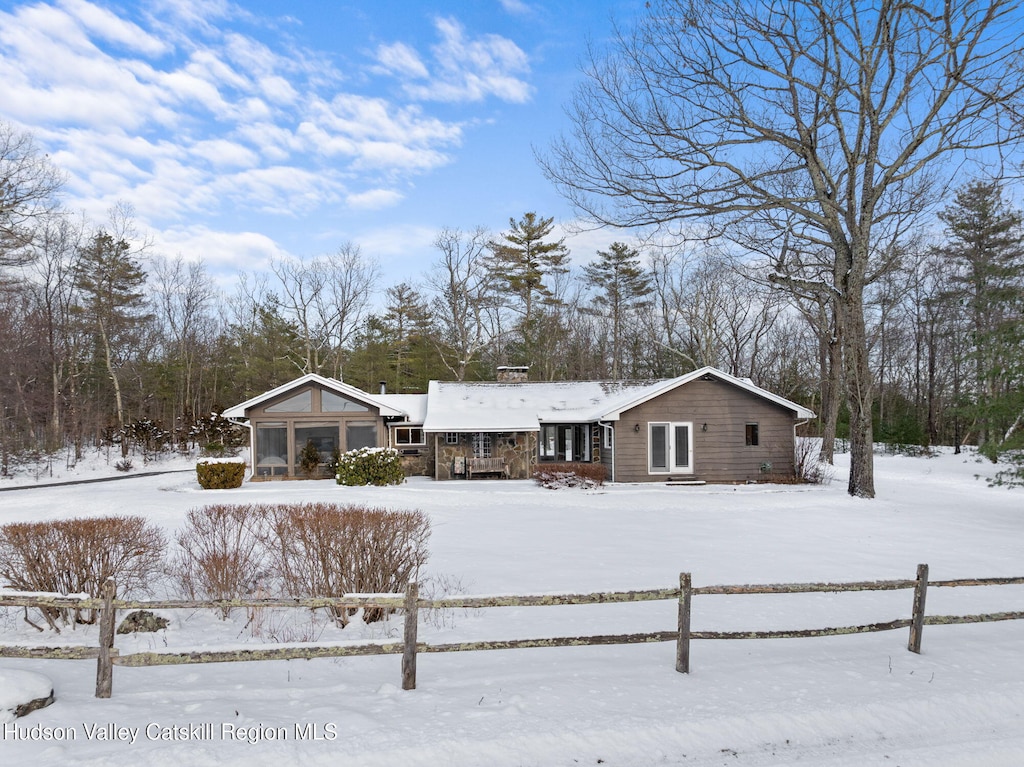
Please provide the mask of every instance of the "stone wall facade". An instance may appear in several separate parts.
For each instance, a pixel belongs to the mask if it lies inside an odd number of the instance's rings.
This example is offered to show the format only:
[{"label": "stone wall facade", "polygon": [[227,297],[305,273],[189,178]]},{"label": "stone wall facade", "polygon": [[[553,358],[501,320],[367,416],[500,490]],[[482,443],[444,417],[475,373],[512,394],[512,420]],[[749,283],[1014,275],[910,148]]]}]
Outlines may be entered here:
[{"label": "stone wall facade", "polygon": [[[532,477],[536,462],[537,448],[537,434],[533,432],[499,432],[487,434],[490,438],[490,457],[503,459],[508,469],[508,477],[514,479],[528,479]],[[464,479],[468,476],[464,473],[455,473],[458,469],[468,466],[468,460],[474,456],[474,435],[470,433],[460,433],[456,435],[457,443],[450,443],[447,434],[434,434],[430,435],[436,457],[436,480]]]}]

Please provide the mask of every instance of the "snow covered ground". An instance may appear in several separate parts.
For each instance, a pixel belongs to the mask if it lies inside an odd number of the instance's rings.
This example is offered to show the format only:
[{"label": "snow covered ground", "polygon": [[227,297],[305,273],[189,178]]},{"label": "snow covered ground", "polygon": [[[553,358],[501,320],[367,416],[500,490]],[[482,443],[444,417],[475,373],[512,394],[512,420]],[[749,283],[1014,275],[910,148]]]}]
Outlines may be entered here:
[{"label": "snow covered ground", "polygon": [[[95,661],[0,660],[0,667],[40,673],[54,680],[57,702],[2,728],[0,764],[169,765],[444,765],[645,767],[649,765],[1018,766],[1024,763],[1024,621],[924,628],[922,655],[908,653],[906,631],[812,639],[693,642],[689,676],[674,672],[674,643],[420,655],[417,691],[401,691],[399,656],[115,669],[113,698],[94,699]],[[1024,575],[1024,492],[990,487],[975,476],[991,469],[972,455],[931,458],[877,457],[877,499],[868,501],[846,496],[843,456],[830,486],[610,486],[594,491],[544,490],[527,481],[434,482],[417,479],[395,488],[346,488],[327,482],[255,483],[230,491],[201,491],[190,473],[131,478],[121,482],[0,491],[0,522],[107,514],[142,514],[173,532],[189,509],[213,502],[337,501],[422,509],[433,523],[428,570],[435,590],[448,585],[470,594],[566,592],[674,587],[681,571],[691,571],[695,585],[913,578],[917,563],[929,563],[932,579]],[[673,630],[677,605],[670,601],[641,604],[490,609],[437,614],[421,624],[420,639],[435,642]],[[693,629],[807,628],[883,621],[910,616],[912,591],[694,598]],[[167,631],[116,640],[121,652],[246,646],[258,641],[242,614],[224,622],[200,611],[164,611],[173,622]],[[1024,587],[931,589],[929,614],[1024,610]],[[304,615],[289,624],[264,626],[263,633],[323,641],[400,637],[401,620],[336,629]],[[9,644],[96,644],[92,626],[39,635],[13,609],[0,618],[0,641]],[[59,470],[30,484],[76,478]]]}]

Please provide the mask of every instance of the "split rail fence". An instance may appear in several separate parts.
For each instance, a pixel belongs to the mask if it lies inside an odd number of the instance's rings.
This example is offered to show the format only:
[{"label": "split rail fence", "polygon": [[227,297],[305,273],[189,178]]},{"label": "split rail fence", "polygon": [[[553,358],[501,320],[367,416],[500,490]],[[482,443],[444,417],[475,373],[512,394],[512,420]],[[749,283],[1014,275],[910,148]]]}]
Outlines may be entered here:
[{"label": "split rail fence", "polygon": [[[798,583],[765,585],[693,586],[690,573],[681,573],[679,587],[657,590],[523,596],[419,598],[417,584],[411,582],[404,594],[347,595],[339,598],[139,601],[116,599],[114,581],[105,582],[100,598],[42,595],[0,591],[0,607],[42,607],[99,611],[99,647],[31,647],[0,645],[0,657],[97,660],[96,697],[110,698],[114,665],[135,667],[218,662],[300,659],[387,654],[402,654],[402,689],[416,688],[416,663],[418,654],[487,650],[627,644],[676,641],[676,671],[690,673],[690,640],[711,639],[758,639],[836,636],[910,628],[907,650],[920,654],[923,626],[963,624],[1024,619],[1024,611],[963,615],[925,615],[927,589],[1003,585],[1024,585],[1024,577],[928,581],[928,565],[921,564],[914,579],[841,583]],[[403,641],[292,647],[264,646],[248,649],[170,653],[144,652],[121,655],[114,646],[116,615],[119,610],[185,608],[304,608],[309,609],[374,608],[405,611]],[[605,604],[676,599],[678,603],[676,629],[669,631],[627,634],[485,641],[428,645],[417,640],[418,614],[420,609],[481,608]],[[693,596],[777,594],[902,590],[914,590],[911,618],[869,624],[827,628],[753,631],[690,631]]]}]

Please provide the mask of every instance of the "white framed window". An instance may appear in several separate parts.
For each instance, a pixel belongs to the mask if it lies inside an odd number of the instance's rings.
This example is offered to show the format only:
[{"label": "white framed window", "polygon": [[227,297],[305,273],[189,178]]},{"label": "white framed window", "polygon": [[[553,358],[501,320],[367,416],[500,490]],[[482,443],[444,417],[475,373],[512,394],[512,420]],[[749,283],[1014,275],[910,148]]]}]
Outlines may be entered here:
[{"label": "white framed window", "polygon": [[422,427],[395,427],[394,432],[394,444],[398,446],[416,446],[425,445],[425,440]]},{"label": "white framed window", "polygon": [[473,435],[473,457],[478,458],[488,458],[492,457],[492,439],[490,433],[476,432]]},{"label": "white framed window", "polygon": [[602,447],[609,450],[612,448],[613,430],[610,426],[605,425],[601,425],[602,439]]},{"label": "white framed window", "polygon": [[692,422],[665,422],[663,423],[649,423],[648,428],[649,433],[648,446],[649,474],[692,473]]}]

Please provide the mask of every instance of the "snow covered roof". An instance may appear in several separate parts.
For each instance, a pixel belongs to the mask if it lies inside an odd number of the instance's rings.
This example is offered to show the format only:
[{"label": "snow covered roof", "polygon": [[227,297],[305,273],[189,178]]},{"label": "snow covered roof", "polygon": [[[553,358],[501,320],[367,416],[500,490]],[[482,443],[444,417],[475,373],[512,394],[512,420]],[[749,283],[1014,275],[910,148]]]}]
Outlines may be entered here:
[{"label": "snow covered roof", "polygon": [[708,375],[747,391],[792,411],[797,418],[808,419],[816,416],[812,411],[755,385],[748,379],[738,378],[711,367],[706,367],[673,379],[648,381],[475,382],[430,382],[427,394],[390,394],[370,395],[351,385],[315,374],[308,374],[224,411],[225,418],[244,418],[250,408],[309,383],[316,383],[327,389],[379,409],[382,416],[403,417],[410,423],[421,424],[426,432],[459,432],[538,431],[542,423],[591,423],[599,421],[617,421],[622,413],[689,382]]},{"label": "snow covered roof", "polygon": [[397,395],[372,396],[357,388],[337,380],[310,373],[232,407],[225,409],[221,415],[226,418],[247,418],[246,412],[257,405],[309,383],[314,383],[338,394],[379,409],[381,416],[403,416],[407,414],[384,399],[388,396],[401,396]]},{"label": "snow covered roof", "polygon": [[422,424],[426,415],[427,403],[427,394],[381,394],[373,396],[375,400],[388,405],[394,409],[400,411],[406,415],[406,420],[414,424]]},{"label": "snow covered roof", "polygon": [[630,396],[634,397],[651,384],[647,382],[625,382],[575,381],[506,383],[502,382],[447,382],[431,381],[428,388],[426,417],[423,428],[427,431],[538,431],[542,422],[583,423],[598,420],[611,403]]},{"label": "snow covered roof", "polygon": [[805,419],[815,417],[812,411],[741,379],[707,366],[678,378],[654,381],[580,381],[503,383],[495,382],[430,382],[427,397],[427,413],[423,423],[425,431],[538,431],[542,423],[586,423],[618,420],[621,413],[707,374],[793,411],[796,417]]}]

